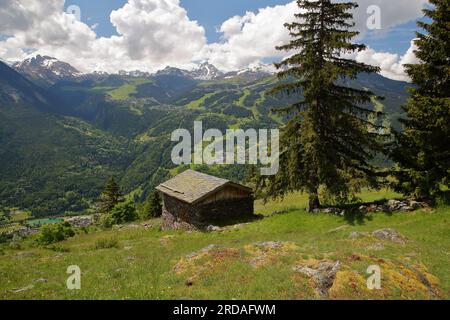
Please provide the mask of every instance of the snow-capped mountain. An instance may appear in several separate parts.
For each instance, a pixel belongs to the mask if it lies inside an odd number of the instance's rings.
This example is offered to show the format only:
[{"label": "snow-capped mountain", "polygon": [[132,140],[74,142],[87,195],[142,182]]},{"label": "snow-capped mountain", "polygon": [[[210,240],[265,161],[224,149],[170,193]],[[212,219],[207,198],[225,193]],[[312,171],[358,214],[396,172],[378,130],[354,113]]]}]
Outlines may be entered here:
[{"label": "snow-capped mountain", "polygon": [[170,67],[168,66],[164,69],[160,70],[155,73],[155,76],[170,76],[187,77],[191,77],[190,73],[189,71],[173,67]]},{"label": "snow-capped mountain", "polygon": [[252,65],[246,70],[249,70],[253,72],[262,72],[268,74],[275,74],[277,71],[276,66],[275,68],[274,64],[266,64],[259,62],[257,63]]},{"label": "snow-capped mountain", "polygon": [[164,69],[159,71],[154,75],[159,76],[163,75],[170,76],[187,77],[196,80],[211,80],[225,78],[232,78],[237,76],[255,79],[258,79],[275,73],[276,71],[275,67],[271,65],[259,63],[244,69],[225,73],[221,71],[213,65],[207,62],[201,64],[196,68],[190,71],[182,69],[171,67],[167,67]]},{"label": "snow-capped mountain", "polygon": [[138,77],[150,77],[151,75],[150,73],[138,70],[130,71],[128,71],[120,70],[118,74],[121,76]]},{"label": "snow-capped mountain", "polygon": [[29,79],[45,86],[49,86],[61,80],[74,80],[80,77],[82,75],[79,71],[69,64],[52,57],[37,55],[37,56],[26,59],[13,65],[13,68]]},{"label": "snow-capped mountain", "polygon": [[205,62],[200,65],[192,70],[187,70],[171,67],[167,67],[164,69],[159,71],[154,75],[159,76],[163,75],[170,76],[187,77],[196,80],[211,80],[219,78],[224,74],[213,65]]},{"label": "snow-capped mountain", "polygon": [[[16,71],[11,67],[0,61],[0,106],[15,106],[28,107],[34,110],[48,111],[53,110],[53,106],[55,103],[53,96],[49,95],[47,91],[39,86],[30,81]],[[9,119],[7,118],[3,118],[2,120]]]},{"label": "snow-capped mountain", "polygon": [[276,73],[276,68],[272,65],[260,63],[257,63],[247,68],[235,71],[229,72],[224,75],[225,78],[242,77],[248,78],[257,79]]},{"label": "snow-capped mountain", "polygon": [[[75,68],[69,64],[52,57],[37,55],[21,62],[15,63],[12,67],[17,71],[30,80],[44,87],[49,87],[62,80],[68,81],[93,80],[95,81],[106,78],[111,74],[104,72],[95,72],[88,74],[82,74]],[[242,77],[256,80],[271,74],[275,73],[275,68],[271,65],[262,64],[262,63],[252,65],[248,68],[236,71],[225,73],[221,71],[216,67],[208,62],[204,62],[191,70],[186,70],[169,66],[152,74],[140,70],[130,71],[126,71],[122,70],[117,73],[118,76],[127,77],[142,77],[147,78],[154,77],[175,77],[203,81],[227,78]]]},{"label": "snow-capped mountain", "polygon": [[8,66],[11,67],[17,62],[5,60],[0,58],[0,62],[2,62]]},{"label": "snow-capped mountain", "polygon": [[203,63],[197,68],[191,71],[190,73],[193,78],[199,80],[211,80],[222,77],[224,73],[219,70],[213,65],[207,62],[206,62],[204,63]]}]

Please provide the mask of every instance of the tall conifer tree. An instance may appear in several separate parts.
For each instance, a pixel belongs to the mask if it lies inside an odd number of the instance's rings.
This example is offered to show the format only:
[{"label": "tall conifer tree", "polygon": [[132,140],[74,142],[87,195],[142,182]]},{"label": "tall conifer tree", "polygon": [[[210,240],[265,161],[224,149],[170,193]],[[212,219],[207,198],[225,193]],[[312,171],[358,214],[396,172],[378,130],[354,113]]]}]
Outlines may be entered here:
[{"label": "tall conifer tree", "polygon": [[122,195],[120,192],[119,187],[114,178],[115,177],[110,177],[106,184],[105,185],[104,189],[100,197],[100,212],[104,214],[109,214],[112,210],[118,203],[123,201]]},{"label": "tall conifer tree", "polygon": [[421,198],[433,198],[437,195],[441,184],[450,185],[450,2],[446,0],[429,0],[434,8],[424,10],[425,14],[432,22],[418,22],[419,26],[424,29],[426,33],[417,33],[416,44],[418,48],[415,53],[421,64],[407,65],[406,70],[415,85],[411,92],[411,97],[408,103],[404,108],[407,113],[407,120],[402,121],[404,126],[404,132],[397,134],[398,144],[393,153],[394,158],[401,167],[397,174],[398,180],[397,188],[406,194]]},{"label": "tall conifer tree", "polygon": [[375,114],[368,106],[374,96],[370,91],[351,88],[344,82],[356,78],[359,73],[378,72],[378,68],[359,63],[347,57],[351,54],[365,49],[364,45],[350,42],[359,33],[350,29],[354,26],[351,10],[358,6],[351,2],[344,3],[327,0],[308,1],[298,0],[300,13],[294,15],[297,21],[285,24],[292,38],[291,42],[276,48],[293,54],[275,66],[283,71],[278,72],[279,79],[283,81],[272,90],[272,94],[284,94],[304,97],[293,104],[282,109],[275,109],[274,112],[287,112],[289,120],[282,129],[282,151],[280,157],[280,174],[262,180],[266,196],[278,197],[292,191],[303,190],[309,193],[309,210],[312,211],[320,207],[319,188],[325,186],[327,194],[340,201],[346,201],[358,185],[355,181],[362,180],[374,181],[375,169],[369,162],[376,151],[380,151],[379,136],[380,127],[368,120],[369,116]]}]

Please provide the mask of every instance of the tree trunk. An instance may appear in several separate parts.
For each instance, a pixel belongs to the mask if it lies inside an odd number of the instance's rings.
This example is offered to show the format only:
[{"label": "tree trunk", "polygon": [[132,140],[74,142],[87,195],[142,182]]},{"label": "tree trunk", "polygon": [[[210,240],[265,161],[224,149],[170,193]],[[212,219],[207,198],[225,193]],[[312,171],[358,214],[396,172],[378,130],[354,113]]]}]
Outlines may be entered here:
[{"label": "tree trunk", "polygon": [[319,200],[317,188],[312,188],[309,193],[309,203],[308,212],[315,212],[313,211],[320,208],[320,200]]}]

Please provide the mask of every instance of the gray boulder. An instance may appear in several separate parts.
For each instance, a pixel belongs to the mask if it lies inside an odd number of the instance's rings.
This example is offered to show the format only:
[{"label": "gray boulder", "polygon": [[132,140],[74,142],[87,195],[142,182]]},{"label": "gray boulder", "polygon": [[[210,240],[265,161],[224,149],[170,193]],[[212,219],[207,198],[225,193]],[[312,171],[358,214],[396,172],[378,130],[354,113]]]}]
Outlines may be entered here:
[{"label": "gray boulder", "polygon": [[400,243],[405,243],[405,238],[395,230],[390,228],[386,228],[384,229],[380,229],[373,232],[372,235],[377,238],[381,240],[390,241]]},{"label": "gray boulder", "polygon": [[329,289],[331,288],[334,282],[336,275],[340,268],[340,261],[333,262],[331,261],[321,261],[316,268],[312,268],[307,266],[296,266],[292,269],[296,272],[302,273],[308,277],[312,278],[316,285],[316,293],[323,297],[327,297]]}]

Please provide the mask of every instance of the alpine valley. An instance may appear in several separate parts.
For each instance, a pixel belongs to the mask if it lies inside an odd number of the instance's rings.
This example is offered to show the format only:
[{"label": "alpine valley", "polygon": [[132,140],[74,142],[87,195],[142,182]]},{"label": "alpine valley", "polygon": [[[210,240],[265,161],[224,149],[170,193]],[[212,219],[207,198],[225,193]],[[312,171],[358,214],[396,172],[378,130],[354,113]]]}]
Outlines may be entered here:
[{"label": "alpine valley", "polygon": [[[214,128],[224,131],[228,128],[276,128],[285,120],[280,115],[271,113],[271,108],[285,105],[290,101],[285,97],[265,94],[278,81],[270,66],[262,65],[249,69],[226,73],[205,62],[191,71],[168,67],[154,74],[138,71],[109,74],[101,73],[83,74],[69,64],[48,56],[38,56],[10,65],[0,62],[0,207],[16,208],[31,211],[35,217],[87,212],[93,207],[106,180],[111,176],[117,177],[123,192],[138,201],[143,201],[156,185],[181,169],[171,163],[170,156],[173,144],[170,140],[172,131],[179,128],[193,129],[194,120],[203,121],[204,130]],[[392,125],[399,129],[398,118],[402,116],[402,107],[408,97],[408,83],[390,80],[379,75],[362,75],[348,85],[369,89],[386,99],[373,101],[373,108],[385,114],[381,120],[386,127]],[[248,168],[244,166],[214,166],[195,168],[238,181],[244,179]]]}]

